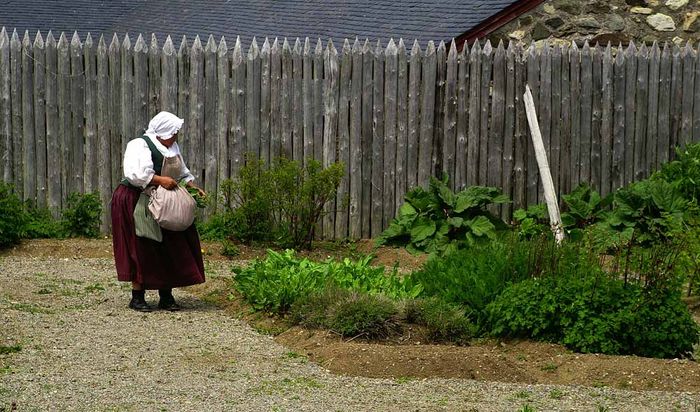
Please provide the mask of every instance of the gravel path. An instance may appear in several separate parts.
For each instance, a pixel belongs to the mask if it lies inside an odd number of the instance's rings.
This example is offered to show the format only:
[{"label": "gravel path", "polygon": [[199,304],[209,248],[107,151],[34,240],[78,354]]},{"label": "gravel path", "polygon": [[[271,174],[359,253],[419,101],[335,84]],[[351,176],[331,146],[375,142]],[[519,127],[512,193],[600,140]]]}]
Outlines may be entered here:
[{"label": "gravel path", "polygon": [[[0,411],[11,410],[14,403],[18,411],[76,410],[91,411],[113,410],[126,411],[343,411],[373,410],[382,411],[446,410],[475,411],[517,411],[529,404],[534,410],[609,411],[673,410],[699,411],[700,394],[660,392],[637,392],[574,386],[523,385],[448,379],[394,380],[336,376],[290,351],[213,306],[184,291],[175,290],[176,298],[189,309],[178,313],[159,311],[147,314],[137,313],[126,308],[130,285],[117,282],[111,259],[66,259],[22,258],[9,256],[0,259],[0,345],[22,345],[18,352],[0,355]],[[221,263],[207,262],[207,277],[226,276],[229,268]],[[147,297],[153,304],[158,296],[150,292]]]}]

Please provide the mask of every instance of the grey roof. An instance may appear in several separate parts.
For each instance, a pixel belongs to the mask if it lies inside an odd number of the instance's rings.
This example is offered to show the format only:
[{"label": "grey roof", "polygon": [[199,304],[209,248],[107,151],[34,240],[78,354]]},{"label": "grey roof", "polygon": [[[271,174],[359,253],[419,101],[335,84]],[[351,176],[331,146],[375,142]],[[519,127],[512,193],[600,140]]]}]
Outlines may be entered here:
[{"label": "grey roof", "polygon": [[0,2],[0,25],[10,30],[16,28],[21,35],[26,29],[33,35],[40,29],[44,35],[50,28],[55,34],[64,31],[68,35],[76,31],[84,38],[87,33],[111,35],[116,32],[120,37],[127,31],[130,35],[155,33],[161,41],[169,34],[177,41],[182,35],[208,37],[211,33],[217,39],[224,34],[229,41],[239,35],[245,45],[254,37],[320,38],[324,40],[331,38],[335,41],[355,38],[386,41],[390,38],[402,38],[407,42],[417,38],[422,44],[429,40],[448,41],[471,29],[487,18],[518,2],[513,0],[388,1],[382,0],[349,1],[259,0],[227,1],[183,0],[123,0],[101,1],[79,0],[64,1],[56,0],[7,0]]}]

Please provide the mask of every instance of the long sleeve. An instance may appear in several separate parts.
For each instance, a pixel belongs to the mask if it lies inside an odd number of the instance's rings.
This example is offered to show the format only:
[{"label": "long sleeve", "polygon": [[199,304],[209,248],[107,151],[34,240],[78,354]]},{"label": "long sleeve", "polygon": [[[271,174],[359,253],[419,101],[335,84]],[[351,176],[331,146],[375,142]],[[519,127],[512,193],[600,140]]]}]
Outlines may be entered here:
[{"label": "long sleeve", "polygon": [[124,154],[123,167],[124,177],[133,185],[138,187],[145,188],[151,181],[155,173],[154,166],[151,157],[151,153],[146,142],[142,139],[134,139],[128,143]]}]

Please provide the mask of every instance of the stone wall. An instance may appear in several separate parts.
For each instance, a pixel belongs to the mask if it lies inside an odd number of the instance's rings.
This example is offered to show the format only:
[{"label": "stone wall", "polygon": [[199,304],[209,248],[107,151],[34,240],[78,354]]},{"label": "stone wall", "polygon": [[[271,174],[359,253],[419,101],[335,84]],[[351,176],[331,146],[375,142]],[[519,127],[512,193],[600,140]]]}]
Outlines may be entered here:
[{"label": "stone wall", "polygon": [[547,0],[532,11],[517,18],[488,37],[493,42],[515,40],[527,42],[550,39],[550,43],[575,41],[581,43],[586,40],[593,44],[597,42],[605,44],[609,41],[614,45],[621,43],[625,45],[631,41],[648,43],[669,41],[680,45],[690,40],[694,45],[700,38],[700,0],[594,0],[590,1],[572,0]]}]

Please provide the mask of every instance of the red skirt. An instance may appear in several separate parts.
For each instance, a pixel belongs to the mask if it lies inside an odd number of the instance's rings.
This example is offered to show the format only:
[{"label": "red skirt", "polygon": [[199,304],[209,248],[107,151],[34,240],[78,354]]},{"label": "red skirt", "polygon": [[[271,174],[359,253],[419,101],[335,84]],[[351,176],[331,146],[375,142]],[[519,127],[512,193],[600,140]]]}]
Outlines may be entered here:
[{"label": "red skirt", "polygon": [[135,236],[133,213],[141,191],[120,184],[113,194],[111,205],[112,231],[113,247],[118,280],[142,283],[144,289],[156,289],[188,286],[205,282],[204,268],[199,238],[194,224],[184,231],[176,232],[162,229],[163,238],[161,242]]}]

